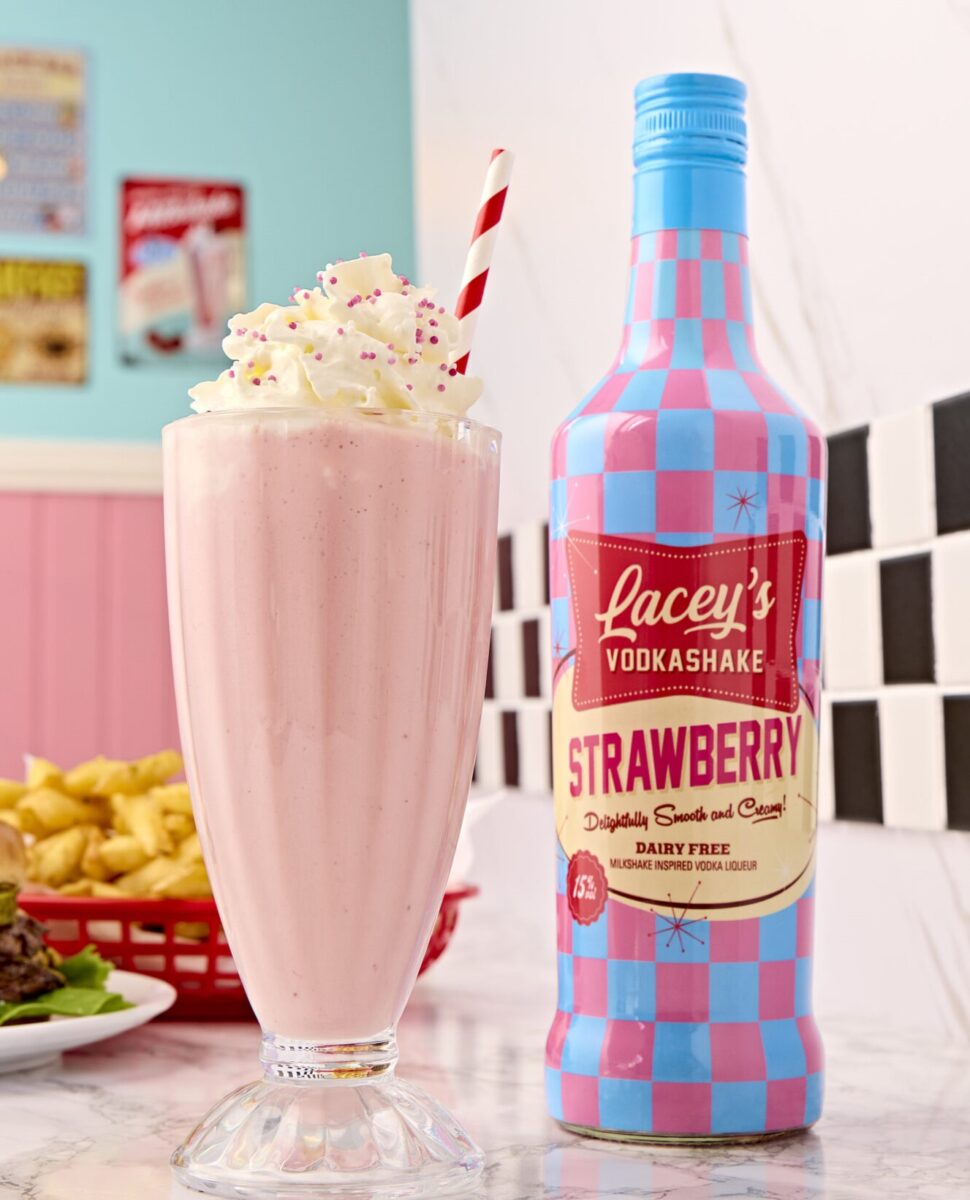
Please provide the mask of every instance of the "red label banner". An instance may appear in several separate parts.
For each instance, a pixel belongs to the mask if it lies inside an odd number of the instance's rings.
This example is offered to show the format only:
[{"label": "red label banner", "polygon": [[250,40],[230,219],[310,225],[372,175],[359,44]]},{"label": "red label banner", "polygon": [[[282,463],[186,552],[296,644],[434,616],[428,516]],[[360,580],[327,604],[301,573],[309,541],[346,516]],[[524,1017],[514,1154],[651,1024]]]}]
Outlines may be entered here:
[{"label": "red label banner", "polygon": [[797,629],[807,545],[805,534],[796,531],[697,547],[676,547],[601,535],[575,534],[567,538],[567,555],[577,632],[576,663],[573,682],[573,703],[578,710],[673,694],[694,694],[792,712],[798,708]]}]

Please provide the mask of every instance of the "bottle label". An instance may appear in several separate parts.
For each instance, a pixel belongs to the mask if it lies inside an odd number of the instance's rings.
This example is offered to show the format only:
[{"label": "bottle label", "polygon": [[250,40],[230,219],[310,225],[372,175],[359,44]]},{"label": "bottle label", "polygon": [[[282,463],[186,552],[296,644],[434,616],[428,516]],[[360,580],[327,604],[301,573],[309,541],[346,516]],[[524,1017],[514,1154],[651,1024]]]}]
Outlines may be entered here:
[{"label": "bottle label", "polygon": [[792,904],[811,883],[815,838],[816,721],[811,706],[799,687],[797,644],[807,545],[803,532],[745,538],[697,547],[676,547],[606,535],[571,534],[566,547],[576,637],[574,654],[559,664],[554,697],[555,770],[558,834],[569,859],[582,852],[584,868],[566,897],[576,920],[588,919],[600,876],[614,899],[649,909],[673,907],[712,920],[762,916]]}]

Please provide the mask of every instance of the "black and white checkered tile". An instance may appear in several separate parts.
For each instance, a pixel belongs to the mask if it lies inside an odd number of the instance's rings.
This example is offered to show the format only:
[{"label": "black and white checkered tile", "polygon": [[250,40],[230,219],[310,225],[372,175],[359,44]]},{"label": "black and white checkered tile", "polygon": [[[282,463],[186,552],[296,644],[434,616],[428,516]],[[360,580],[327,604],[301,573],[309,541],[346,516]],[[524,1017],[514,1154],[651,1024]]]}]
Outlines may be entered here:
[{"label": "black and white checkered tile", "polygon": [[[825,679],[820,796],[821,816],[924,829],[970,829],[970,397],[969,393],[829,437],[829,504],[824,612]],[[537,792],[551,788],[551,729],[549,716],[547,527],[537,523],[500,538],[491,659],[476,778],[482,786],[516,786]]]}]

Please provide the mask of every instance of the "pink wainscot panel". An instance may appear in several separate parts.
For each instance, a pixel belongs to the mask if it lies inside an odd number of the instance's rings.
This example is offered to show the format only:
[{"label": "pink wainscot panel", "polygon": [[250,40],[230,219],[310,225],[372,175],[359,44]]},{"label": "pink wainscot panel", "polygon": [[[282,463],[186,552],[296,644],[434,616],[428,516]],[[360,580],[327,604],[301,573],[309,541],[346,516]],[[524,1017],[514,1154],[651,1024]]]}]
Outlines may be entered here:
[{"label": "pink wainscot panel", "polygon": [[0,775],[17,777],[23,770],[23,754],[30,752],[67,766],[98,753],[130,759],[178,743],[167,628],[161,496],[155,495],[100,494],[0,491]]}]

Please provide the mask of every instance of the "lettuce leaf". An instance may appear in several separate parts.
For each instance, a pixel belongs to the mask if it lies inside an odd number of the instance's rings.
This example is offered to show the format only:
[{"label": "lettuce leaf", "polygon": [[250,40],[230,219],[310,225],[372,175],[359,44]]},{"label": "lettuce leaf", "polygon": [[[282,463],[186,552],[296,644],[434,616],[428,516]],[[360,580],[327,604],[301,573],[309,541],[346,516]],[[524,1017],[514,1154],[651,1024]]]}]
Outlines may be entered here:
[{"label": "lettuce leaf", "polygon": [[62,961],[57,969],[65,978],[68,984],[78,988],[91,988],[103,990],[108,976],[113,968],[112,964],[102,959],[93,945],[88,945],[82,951]]},{"label": "lettuce leaf", "polygon": [[0,1026],[16,1020],[54,1016],[79,1017],[119,1011],[133,1006],[119,994],[91,988],[79,988],[70,986],[55,990],[40,997],[20,1003],[0,1003]]},{"label": "lettuce leaf", "polygon": [[119,1011],[133,1006],[119,994],[106,991],[105,982],[114,966],[100,957],[93,945],[88,945],[84,950],[62,961],[57,968],[67,981],[67,986],[61,987],[27,1001],[12,1003],[0,1003],[0,1026],[11,1022],[32,1019],[45,1019],[51,1016],[79,1017]]}]

